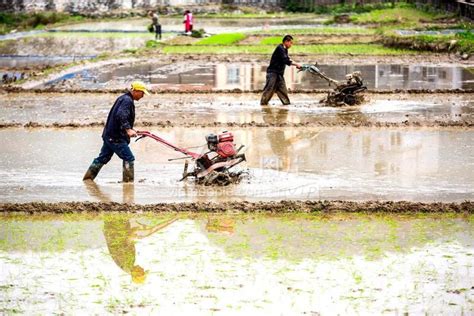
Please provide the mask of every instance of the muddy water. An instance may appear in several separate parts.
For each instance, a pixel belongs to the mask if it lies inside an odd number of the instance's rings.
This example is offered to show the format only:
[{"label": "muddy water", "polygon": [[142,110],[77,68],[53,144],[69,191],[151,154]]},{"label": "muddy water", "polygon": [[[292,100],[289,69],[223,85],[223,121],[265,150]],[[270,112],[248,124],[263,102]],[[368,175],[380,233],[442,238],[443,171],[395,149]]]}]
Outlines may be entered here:
[{"label": "muddy water", "polygon": [[0,222],[0,261],[3,269],[0,275],[0,299],[3,313],[76,314],[134,313],[160,314],[206,314],[220,312],[227,314],[383,314],[469,314],[473,313],[474,290],[473,285],[474,228],[472,216],[465,217],[448,215],[412,216],[375,216],[357,215],[269,217],[259,216],[182,216],[170,224],[174,214],[132,216],[113,215],[91,216],[29,216],[1,217]]},{"label": "muddy water", "polygon": [[52,56],[34,55],[28,54],[30,55],[6,55],[0,56],[0,69],[7,69],[2,73],[7,73],[9,69],[19,69],[24,70],[42,68],[56,65],[67,64],[78,61],[83,60],[91,59],[96,56]]},{"label": "muddy water", "polygon": [[[405,122],[432,125],[438,122],[465,124],[474,122],[474,101],[470,94],[414,95],[401,94],[391,95],[367,95],[365,103],[361,106],[336,108],[324,107],[318,102],[326,96],[322,94],[291,94],[292,105],[287,108],[275,107],[281,103],[275,95],[271,103],[272,107],[262,108],[259,104],[260,94],[156,94],[137,101],[137,122],[150,122],[154,124],[172,124],[173,126],[212,125],[216,122],[226,125],[231,124],[258,124],[272,126],[285,125],[350,125],[354,124],[369,125],[384,123],[405,124]],[[0,96],[3,104],[0,125],[37,123],[41,125],[68,124],[87,125],[104,121],[117,94],[53,93],[36,94],[32,93],[11,93]]]},{"label": "muddy water", "polygon": [[[129,34],[71,33],[46,33],[39,36],[28,37],[16,40],[0,41],[0,55],[9,55],[22,57],[32,55],[32,59],[36,56],[42,56],[52,58],[80,56],[92,56],[104,53],[118,52],[127,49],[143,47],[146,41],[154,37],[149,34]],[[6,61],[3,61],[0,66],[5,66]]]},{"label": "muddy water", "polygon": [[[227,32],[262,30],[267,30],[283,28],[299,28],[321,26],[324,19],[315,18],[315,16],[303,18],[274,18],[262,19],[214,18],[210,19],[202,18],[198,16],[194,16],[194,29],[203,29],[208,33],[213,34]],[[83,23],[61,27],[56,29],[61,31],[73,30],[102,31],[106,30],[113,31],[145,31],[150,22],[149,18],[132,20],[88,23]],[[183,19],[180,17],[160,17],[160,23],[164,32],[184,32]]]},{"label": "muddy water", "polygon": [[[474,148],[472,142],[474,132],[469,130],[390,129],[307,128],[270,128],[233,129],[237,144],[246,144],[247,164],[241,168],[248,168],[248,175],[241,183],[223,187],[210,187],[196,186],[192,181],[178,182],[182,173],[182,161],[167,161],[182,156],[150,139],[131,144],[136,157],[136,185],[121,184],[121,161],[116,157],[102,170],[96,184],[85,185],[81,180],[83,174],[100,149],[100,129],[5,129],[0,131],[3,148],[0,154],[0,202],[55,201],[109,201],[139,203],[177,202],[238,201],[242,200],[257,201],[292,199],[334,199],[367,200],[371,199],[425,201],[455,201],[472,200],[474,196]],[[205,134],[220,130],[208,128],[184,128],[160,129],[148,128],[173,143],[185,147],[196,147],[191,151],[199,152],[205,149]]]},{"label": "muddy water", "polygon": [[[138,78],[150,84],[153,89],[192,90],[204,90],[208,91],[237,89],[247,91],[262,90],[265,84],[266,72],[266,64],[246,63],[198,63],[180,62],[166,65],[153,63],[114,66],[89,70],[86,77],[71,74],[71,78],[66,81],[60,81],[56,80],[46,83],[44,87],[59,86],[93,89],[110,88],[114,89],[123,87],[126,83],[134,78]],[[322,65],[318,67],[331,78],[341,81],[345,81],[345,75],[354,71],[361,71],[365,83],[369,89],[382,90],[405,89],[474,89],[474,74],[472,68],[453,65],[405,65],[387,64],[385,65]],[[286,70],[285,77],[288,88],[294,90],[329,89],[327,82],[309,73],[299,73],[294,67]]]}]

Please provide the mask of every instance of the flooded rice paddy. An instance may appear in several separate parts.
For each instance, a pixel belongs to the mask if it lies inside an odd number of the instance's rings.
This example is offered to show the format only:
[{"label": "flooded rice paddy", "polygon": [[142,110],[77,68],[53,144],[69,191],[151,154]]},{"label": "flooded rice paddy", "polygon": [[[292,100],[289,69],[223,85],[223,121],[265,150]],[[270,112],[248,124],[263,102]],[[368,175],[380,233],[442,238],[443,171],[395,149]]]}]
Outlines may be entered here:
[{"label": "flooded rice paddy", "polygon": [[14,40],[0,41],[0,68],[23,68],[42,67],[70,63],[78,60],[89,59],[105,53],[109,53],[120,52],[127,49],[136,49],[144,46],[146,41],[151,39],[151,35],[106,34],[94,33],[90,34],[56,33],[43,33],[41,35]]},{"label": "flooded rice paddy", "polygon": [[[13,128],[0,130],[0,139],[5,146],[1,153],[0,184],[0,202],[27,202],[90,201],[139,203],[248,201],[344,199],[351,200],[391,200],[460,202],[474,199],[474,148],[472,143],[473,131],[460,129],[449,130],[415,129],[327,128],[286,128],[270,127],[260,128],[232,129],[238,144],[244,144],[247,161],[241,168],[249,173],[240,183],[222,187],[209,187],[196,185],[192,180],[179,182],[183,168],[183,161],[167,161],[182,156],[149,139],[131,145],[137,159],[135,167],[136,181],[134,185],[121,184],[121,161],[116,157],[104,168],[94,184],[87,185],[81,179],[91,160],[96,157],[101,145],[100,128],[61,129],[21,129]],[[206,128],[183,128],[175,127],[171,129],[149,129],[176,145],[191,148],[198,152],[205,149],[205,135],[221,130]]]},{"label": "flooded rice paddy", "polygon": [[121,215],[117,214],[48,216],[1,216],[0,221],[0,259],[2,270],[0,277],[0,301],[2,313],[43,314],[103,314],[108,313],[189,314],[206,315],[215,313],[234,314],[448,314],[467,315],[474,312],[474,285],[473,281],[474,229],[472,215],[361,215],[337,214],[329,216],[311,215],[266,216],[260,215],[176,215],[169,213],[160,215]]},{"label": "flooded rice paddy", "polygon": [[[121,88],[134,78],[138,78],[150,85],[151,89],[158,90],[203,91],[214,91],[238,89],[244,91],[260,91],[265,84],[266,72],[266,64],[254,63],[233,63],[179,62],[166,64],[156,63],[126,64],[90,69],[69,74],[67,80],[60,78],[44,83],[41,87],[60,87],[82,89],[114,89]],[[367,87],[374,90],[387,90],[402,89],[406,90],[447,89],[474,89],[474,72],[472,68],[453,65],[431,65],[367,64],[365,65],[319,65],[319,68],[331,78],[344,82],[346,74],[356,71],[360,71]],[[294,67],[288,69],[285,73],[285,80],[289,89],[298,90],[329,89],[327,82],[309,73],[299,73]],[[308,64],[315,61],[308,60]]]},{"label": "flooded rice paddy", "polygon": [[[303,19],[301,17],[291,18],[284,18],[280,17],[261,19],[257,18],[253,19],[225,18],[201,18],[194,16],[194,29],[203,29],[210,34],[250,31],[257,31],[284,28],[288,28],[323,27],[324,19],[310,15]],[[91,32],[98,31],[146,31],[150,21],[149,19],[136,19],[125,22],[121,21],[106,21],[76,24],[56,28],[55,30],[62,31],[87,31]],[[184,31],[183,20],[181,16],[177,17],[161,17],[160,22],[163,32],[171,32],[176,33]]]},{"label": "flooded rice paddy", "polygon": [[[366,100],[361,106],[336,108],[323,106],[318,102],[324,98],[326,94],[291,94],[292,105],[282,108],[277,97],[270,101],[271,106],[262,108],[259,104],[260,94],[167,94],[155,94],[136,103],[137,111],[136,119],[139,126],[147,125],[184,126],[220,126],[227,127],[249,125],[259,126],[352,125],[372,126],[378,124],[416,124],[427,126],[446,123],[462,125],[474,123],[474,101],[469,94],[442,94],[435,98],[432,94],[411,95],[407,94],[379,95],[375,94],[366,95]],[[98,93],[10,93],[2,95],[2,114],[0,124],[7,126],[11,125],[48,126],[85,126],[103,123],[117,95]]]},{"label": "flooded rice paddy", "polygon": [[[360,70],[370,91],[361,106],[333,108],[320,106],[325,93],[294,93],[330,89],[323,80],[288,69],[285,76],[293,105],[282,107],[275,96],[268,108],[259,106],[260,91],[265,84],[266,57],[202,56],[192,61],[176,56],[106,60],[75,67],[22,85],[23,92],[1,92],[0,141],[0,314],[226,314],[304,315],[403,314],[474,315],[474,222],[473,218],[474,178],[474,102],[469,91],[474,88],[473,64],[427,54],[426,59],[415,57],[323,57],[320,68],[333,79],[344,80],[346,73]],[[122,163],[116,156],[104,167],[95,182],[81,180],[84,173],[101,146],[101,126],[116,97],[132,80],[144,80],[155,93],[137,103],[137,129],[151,131],[173,143],[197,152],[205,152],[205,135],[226,130],[233,131],[237,145],[243,144],[247,162],[236,168],[245,174],[241,182],[222,187],[197,186],[192,180],[180,182],[184,161],[168,160],[182,156],[148,138],[130,145],[135,155],[135,183],[122,184]],[[0,75],[19,80],[51,66],[142,47],[154,36],[145,31],[150,19],[134,19],[125,21],[88,22],[40,32],[0,36]],[[203,28],[209,33],[256,31],[323,26],[321,18],[276,18],[268,19],[195,19],[195,29]],[[300,37],[306,43],[372,42],[373,36],[360,36],[356,33],[338,38]],[[182,17],[160,19],[167,40],[183,30]],[[33,93],[27,89],[57,89],[66,93]],[[418,90],[416,94],[395,93],[399,90]],[[452,93],[428,93],[438,88]],[[115,89],[114,94],[91,92]],[[300,63],[316,63],[301,56]],[[256,42],[260,35],[247,38]],[[44,215],[48,212],[68,215]]]}]

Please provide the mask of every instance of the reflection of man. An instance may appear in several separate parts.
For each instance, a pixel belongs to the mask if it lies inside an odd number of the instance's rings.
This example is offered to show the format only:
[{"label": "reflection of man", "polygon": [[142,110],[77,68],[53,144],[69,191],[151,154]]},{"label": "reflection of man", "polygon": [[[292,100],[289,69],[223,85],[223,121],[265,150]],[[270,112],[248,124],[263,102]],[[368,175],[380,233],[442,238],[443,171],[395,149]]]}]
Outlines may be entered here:
[{"label": "reflection of man", "polygon": [[209,217],[207,222],[206,225],[206,230],[209,232],[219,232],[228,234],[232,234],[234,233],[235,221],[233,218],[221,217]]},{"label": "reflection of man", "polygon": [[[288,138],[286,134],[287,130],[280,128],[268,128],[266,134],[271,148],[277,159],[273,164],[267,167],[274,169],[286,171],[290,170],[291,166],[291,155],[298,159],[298,153],[291,149],[296,143],[306,142],[306,146],[309,146],[311,140],[318,136],[319,132],[315,131],[304,131],[304,138],[299,134]],[[262,117],[264,122],[271,126],[280,126],[288,121],[287,117],[288,117],[289,110],[284,108],[280,108],[262,107]]]},{"label": "reflection of man", "polygon": [[[269,128],[266,132],[269,143],[272,150],[278,160],[275,163],[272,167],[278,170],[289,170],[290,165],[289,149],[294,141],[291,139],[287,139],[285,135],[285,130],[278,128]],[[262,117],[264,122],[272,126],[278,125],[287,121],[288,109],[273,109],[269,107],[262,107]]]},{"label": "reflection of man", "polygon": [[136,255],[135,240],[147,237],[173,223],[178,218],[172,218],[153,226],[148,226],[140,223],[134,219],[130,219],[123,215],[117,214],[119,215],[110,215],[105,217],[103,230],[104,234],[110,254],[115,263],[125,272],[131,275],[132,281],[135,283],[143,283],[146,279],[146,272],[142,267],[136,264]]},{"label": "reflection of man", "polygon": [[288,55],[288,49],[292,47],[293,39],[292,35],[285,35],[281,44],[278,45],[274,51],[271,58],[270,64],[267,69],[266,82],[261,99],[261,105],[267,105],[272,96],[276,92],[281,101],[285,105],[290,104],[288,93],[284,77],[284,73],[286,65],[290,66],[292,65],[300,69],[301,65],[293,62]]}]

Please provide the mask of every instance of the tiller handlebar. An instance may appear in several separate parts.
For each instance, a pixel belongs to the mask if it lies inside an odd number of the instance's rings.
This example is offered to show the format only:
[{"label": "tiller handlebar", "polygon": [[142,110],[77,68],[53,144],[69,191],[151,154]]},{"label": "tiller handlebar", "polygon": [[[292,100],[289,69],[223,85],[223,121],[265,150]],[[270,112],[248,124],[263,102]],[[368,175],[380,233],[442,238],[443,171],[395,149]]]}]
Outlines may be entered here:
[{"label": "tiller handlebar", "polygon": [[158,142],[163,144],[175,150],[191,157],[194,159],[198,159],[203,155],[193,152],[186,150],[188,149],[178,147],[170,143],[156,135],[147,131],[137,131],[137,135],[140,136],[135,140],[137,141],[145,137],[149,137],[157,141]]}]

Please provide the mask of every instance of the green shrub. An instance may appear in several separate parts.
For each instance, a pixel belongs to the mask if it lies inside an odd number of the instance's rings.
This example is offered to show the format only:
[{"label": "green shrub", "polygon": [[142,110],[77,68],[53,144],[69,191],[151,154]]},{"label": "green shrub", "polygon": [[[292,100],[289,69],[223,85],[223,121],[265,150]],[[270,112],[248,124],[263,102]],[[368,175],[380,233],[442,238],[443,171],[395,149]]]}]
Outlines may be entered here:
[{"label": "green shrub", "polygon": [[160,43],[158,41],[152,40],[148,40],[146,43],[146,48],[156,48],[160,46]]},{"label": "green shrub", "polygon": [[191,34],[191,37],[196,38],[202,38],[204,35],[205,34],[205,30],[204,29],[201,29],[197,30],[193,30]]}]

